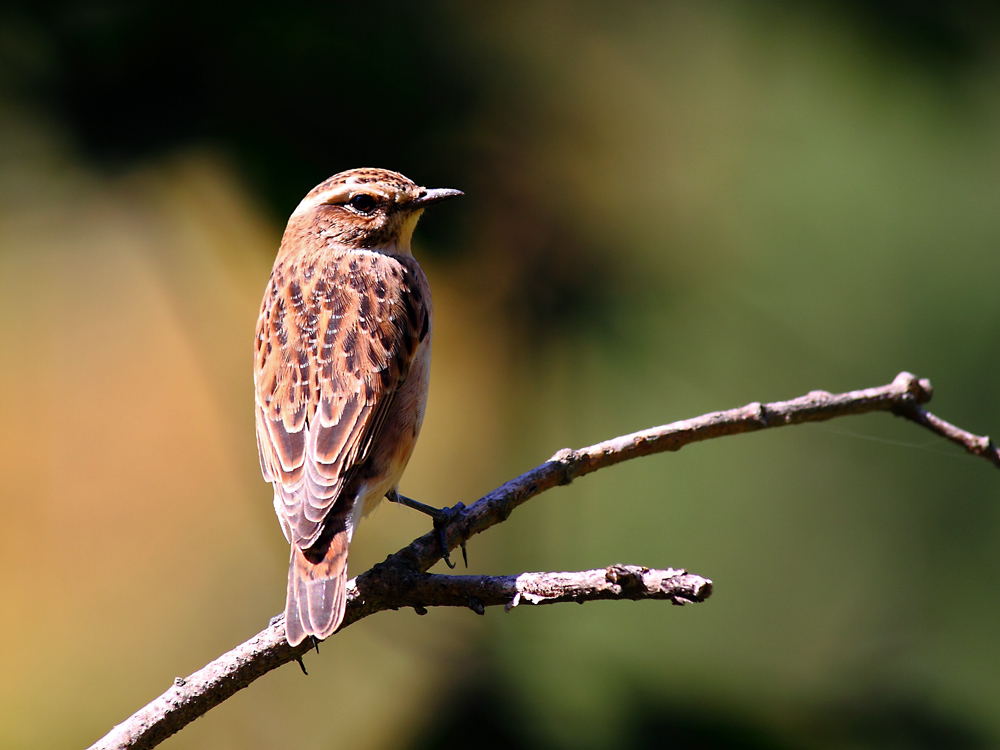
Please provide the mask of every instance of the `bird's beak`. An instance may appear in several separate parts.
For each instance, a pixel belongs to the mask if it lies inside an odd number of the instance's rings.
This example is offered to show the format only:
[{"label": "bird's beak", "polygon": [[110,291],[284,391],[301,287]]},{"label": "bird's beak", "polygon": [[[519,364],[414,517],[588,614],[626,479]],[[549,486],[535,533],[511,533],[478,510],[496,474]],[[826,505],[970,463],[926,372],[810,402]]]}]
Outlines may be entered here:
[{"label": "bird's beak", "polygon": [[414,208],[418,208],[422,209],[430,205],[455,197],[465,194],[460,190],[443,188],[444,189],[424,189],[423,193],[418,197],[412,200],[409,205]]}]

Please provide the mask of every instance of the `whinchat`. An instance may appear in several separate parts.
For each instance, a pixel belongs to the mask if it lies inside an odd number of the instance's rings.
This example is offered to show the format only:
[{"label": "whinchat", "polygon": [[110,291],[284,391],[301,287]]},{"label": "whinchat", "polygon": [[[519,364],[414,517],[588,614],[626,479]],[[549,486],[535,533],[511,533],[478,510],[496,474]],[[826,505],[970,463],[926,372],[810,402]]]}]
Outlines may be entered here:
[{"label": "whinchat", "polygon": [[256,329],[254,368],[257,440],[263,477],[273,484],[275,512],[291,549],[285,615],[286,638],[293,647],[310,635],[323,640],[340,626],[345,612],[348,550],[357,523],[386,496],[395,497],[398,483],[412,453],[424,416],[428,386],[433,322],[431,296],[426,277],[411,253],[411,237],[425,207],[463,193],[457,190],[421,188],[401,174],[381,169],[354,169],[333,176],[310,191],[289,218],[262,303]]}]

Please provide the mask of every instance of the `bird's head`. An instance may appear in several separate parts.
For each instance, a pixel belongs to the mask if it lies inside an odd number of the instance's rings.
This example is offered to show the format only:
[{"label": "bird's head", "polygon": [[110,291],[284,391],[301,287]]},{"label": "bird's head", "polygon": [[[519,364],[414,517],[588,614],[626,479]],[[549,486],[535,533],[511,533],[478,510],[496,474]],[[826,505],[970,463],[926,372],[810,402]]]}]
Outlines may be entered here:
[{"label": "bird's head", "polygon": [[455,189],[430,189],[419,186],[401,174],[383,169],[362,168],[346,171],[333,176],[314,188],[301,202],[292,215],[289,225],[307,226],[327,241],[360,249],[378,249],[389,252],[409,253],[412,234],[423,209],[430,205],[463,194]]}]

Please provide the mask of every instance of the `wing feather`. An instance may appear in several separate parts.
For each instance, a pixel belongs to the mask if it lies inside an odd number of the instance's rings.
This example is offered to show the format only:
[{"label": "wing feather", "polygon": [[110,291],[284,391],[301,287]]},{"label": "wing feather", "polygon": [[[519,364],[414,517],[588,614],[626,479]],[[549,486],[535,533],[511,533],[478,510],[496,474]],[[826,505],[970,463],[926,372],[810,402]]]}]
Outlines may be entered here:
[{"label": "wing feather", "polygon": [[370,252],[329,253],[320,265],[296,264],[285,258],[276,263],[258,322],[254,377],[257,435],[262,473],[275,486],[275,508],[287,538],[301,549],[308,549],[318,538],[326,518],[333,512],[351,512],[340,497],[354,470],[366,460],[390,411],[395,393],[405,379],[426,325],[429,300],[424,299],[419,266],[407,259]]}]

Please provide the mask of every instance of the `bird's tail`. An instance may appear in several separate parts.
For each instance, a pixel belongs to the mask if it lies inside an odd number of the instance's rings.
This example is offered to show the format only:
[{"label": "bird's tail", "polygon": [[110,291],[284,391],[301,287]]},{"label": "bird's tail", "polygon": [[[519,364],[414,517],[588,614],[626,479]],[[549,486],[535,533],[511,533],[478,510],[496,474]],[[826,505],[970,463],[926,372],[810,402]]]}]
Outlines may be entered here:
[{"label": "bird's tail", "polygon": [[319,639],[326,639],[337,629],[343,620],[346,602],[347,562],[349,543],[348,532],[344,530],[334,534],[321,557],[315,548],[303,552],[295,543],[291,547],[285,615],[286,638],[290,645],[296,646],[311,634]]}]

